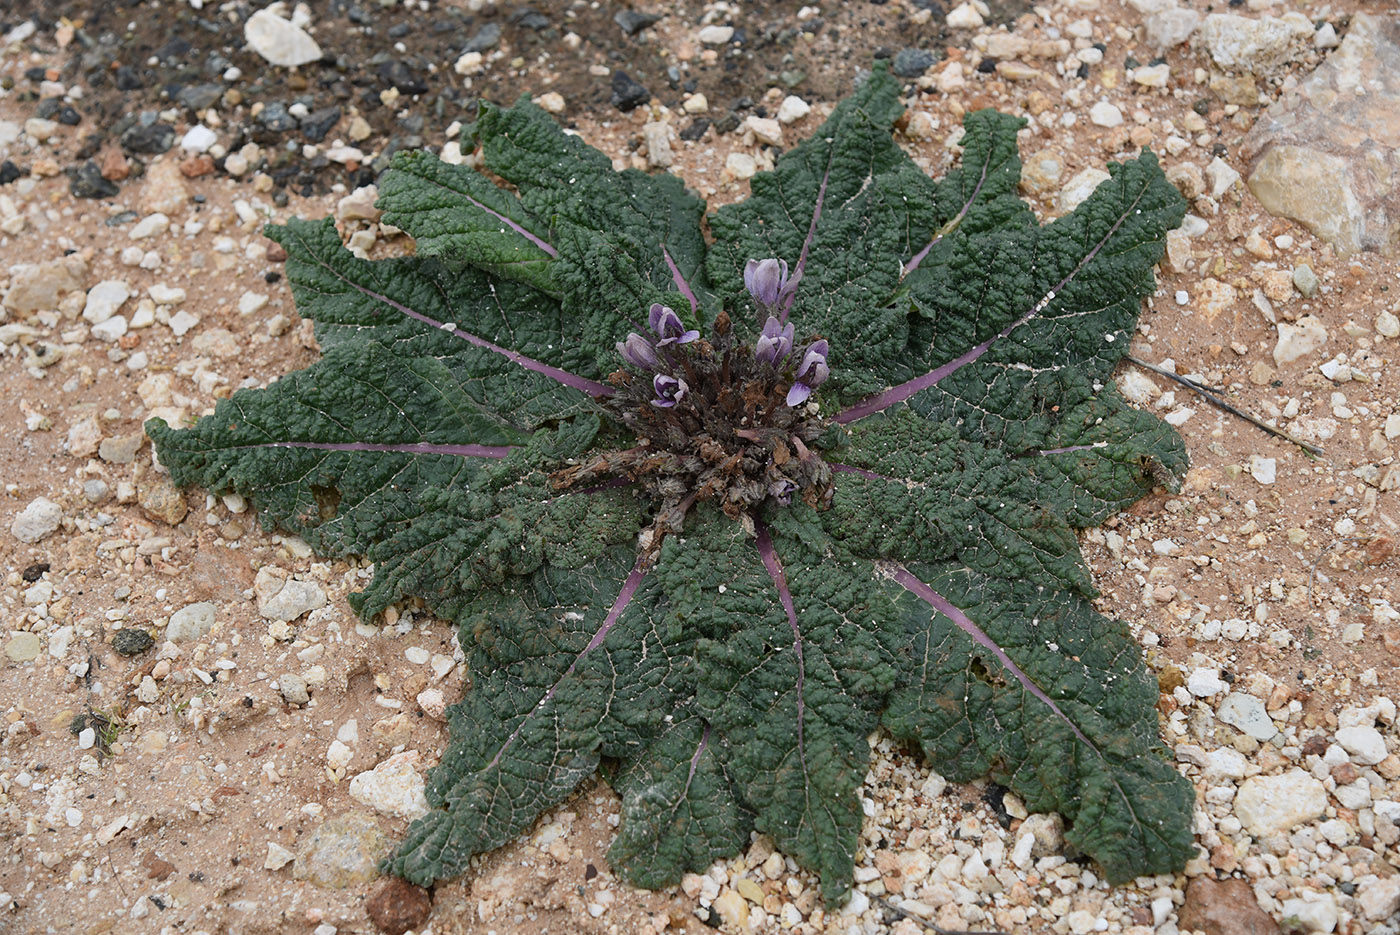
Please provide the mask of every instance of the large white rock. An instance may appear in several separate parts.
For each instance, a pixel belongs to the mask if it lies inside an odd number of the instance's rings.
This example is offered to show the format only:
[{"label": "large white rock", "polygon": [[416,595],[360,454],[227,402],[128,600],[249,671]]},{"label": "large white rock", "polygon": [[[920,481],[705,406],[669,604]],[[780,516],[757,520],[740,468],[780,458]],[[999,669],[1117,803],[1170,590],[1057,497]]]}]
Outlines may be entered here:
[{"label": "large white rock", "polygon": [[1278,339],[1273,355],[1276,364],[1280,366],[1292,363],[1317,351],[1325,345],[1328,337],[1326,328],[1320,319],[1312,315],[1305,315],[1294,323],[1286,322],[1278,322]]},{"label": "large white rock", "polygon": [[1112,177],[1104,170],[1091,167],[1082,171],[1069,180],[1057,195],[1056,208],[1060,213],[1068,213],[1089,197],[1101,183],[1108,180]]},{"label": "large white rock", "polygon": [[247,21],[244,28],[245,38],[254,51],[271,64],[284,67],[293,67],[317,61],[322,57],[322,51],[313,38],[300,27],[264,8],[253,14]]},{"label": "large white rock", "polygon": [[169,619],[166,629],[166,639],[173,643],[182,643],[196,641],[209,633],[215,623],[215,606],[209,602],[198,602],[186,606],[174,612]]},{"label": "large white rock", "polygon": [[1392,876],[1360,885],[1356,894],[1356,899],[1366,918],[1373,920],[1383,920],[1388,919],[1400,910],[1400,876]]},{"label": "large white rock", "polygon": [[1234,801],[1234,812],[1246,829],[1257,837],[1278,833],[1285,833],[1300,825],[1324,815],[1328,804],[1328,797],[1323,784],[1303,770],[1295,768],[1277,776],[1258,776],[1245,780],[1241,785]]},{"label": "large white rock", "polygon": [[1386,758],[1388,751],[1382,734],[1375,727],[1359,726],[1339,728],[1335,736],[1338,743],[1351,754],[1354,761],[1363,765],[1376,765]]},{"label": "large white rock", "polygon": [[257,597],[259,613],[266,619],[290,622],[310,611],[325,606],[326,597],[323,589],[314,582],[287,578],[267,568],[262,568],[255,577],[254,588]]},{"label": "large white rock", "polygon": [[1304,891],[1302,898],[1284,900],[1282,908],[1283,919],[1295,920],[1301,927],[1302,931],[1317,933],[1331,933],[1335,931],[1338,921],[1338,909],[1334,898],[1331,894],[1312,891]]},{"label": "large white rock", "polygon": [[56,503],[44,497],[36,497],[14,519],[10,528],[13,535],[23,543],[36,543],[56,530],[64,518],[62,508]]},{"label": "large white rock", "polygon": [[1196,30],[1201,20],[1201,16],[1196,10],[1172,6],[1147,16],[1143,21],[1147,42],[1161,53],[1187,40]]},{"label": "large white rock", "polygon": [[1223,68],[1241,70],[1257,74],[1265,74],[1302,56],[1311,46],[1314,28],[1307,18],[1295,12],[1280,18],[1264,16],[1258,19],[1230,14],[1215,13],[1207,15],[1197,35],[1214,62]]},{"label": "large white rock", "polygon": [[123,280],[105,280],[96,284],[88,293],[82,316],[88,322],[95,325],[106,321],[112,317],[131,294],[129,287]]},{"label": "large white rock", "polygon": [[420,756],[417,750],[409,750],[391,756],[370,770],[356,775],[350,783],[349,792],[352,798],[382,813],[410,820],[420,817],[428,812],[424,780],[417,770]]},{"label": "large white rock", "polygon": [[1242,692],[1230,692],[1222,702],[1218,710],[1217,715],[1221,721],[1234,727],[1261,742],[1266,742],[1272,739],[1278,732],[1262,701],[1253,695]]}]

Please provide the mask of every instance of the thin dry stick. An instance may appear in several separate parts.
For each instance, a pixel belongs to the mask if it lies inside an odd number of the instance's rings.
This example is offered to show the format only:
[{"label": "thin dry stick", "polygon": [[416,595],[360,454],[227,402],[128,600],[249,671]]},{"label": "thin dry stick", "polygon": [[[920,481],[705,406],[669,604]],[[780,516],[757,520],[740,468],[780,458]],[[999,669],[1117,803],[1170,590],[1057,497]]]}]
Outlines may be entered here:
[{"label": "thin dry stick", "polygon": [[895,905],[883,897],[879,897],[878,902],[886,909],[895,913],[903,918],[911,920],[938,935],[1007,935],[1007,933],[999,931],[982,931],[948,930],[916,914]]},{"label": "thin dry stick", "polygon": [[1254,425],[1267,433],[1296,445],[1309,454],[1315,456],[1320,456],[1324,453],[1322,448],[1299,439],[1286,431],[1271,425],[1239,409],[1217,396],[1206,387],[1190,379],[1147,362],[1130,355],[1125,355],[1125,359],[1138,366],[1168,378],[1186,387],[1201,396],[1212,404]]}]

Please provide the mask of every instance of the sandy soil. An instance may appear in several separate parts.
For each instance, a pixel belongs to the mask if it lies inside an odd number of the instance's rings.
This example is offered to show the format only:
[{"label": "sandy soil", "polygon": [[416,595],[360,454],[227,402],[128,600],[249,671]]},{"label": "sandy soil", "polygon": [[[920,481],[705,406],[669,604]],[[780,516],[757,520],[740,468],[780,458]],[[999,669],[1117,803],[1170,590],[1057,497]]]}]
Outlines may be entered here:
[{"label": "sandy soil", "polygon": [[[363,905],[375,882],[328,889],[264,866],[271,842],[296,852],[325,817],[368,810],[348,795],[349,778],[403,749],[431,763],[445,744],[444,724],[419,710],[418,693],[435,686],[450,700],[463,688],[463,671],[410,660],[454,655],[449,628],[419,612],[377,629],[358,626],[343,598],[367,577],[356,563],[325,562],[200,490],[181,494],[189,513],[172,525],[143,507],[162,482],[146,443],[129,462],[101,456],[85,441],[133,436],[154,407],[199,414],[237,386],[263,384],[317,356],[258,228],[262,220],[333,213],[340,191],[275,205],[258,183],[213,175],[188,180],[169,232],[133,243],[130,224],[107,223],[125,209],[149,215],[153,165],[179,157],[170,151],[108,201],[73,200],[62,174],[0,189],[25,224],[0,240],[1,268],[74,254],[86,262],[85,285],[118,278],[133,287],[127,315],[156,283],[181,288],[198,325],[179,338],[162,319],[111,344],[95,338],[81,318],[82,292],[19,324],[0,364],[0,454],[4,636],[40,634],[39,656],[0,669],[6,728],[0,748],[1,932],[291,932],[372,932]],[[1314,459],[1153,376],[1145,404],[1178,419],[1193,465],[1180,494],[1158,493],[1084,538],[1106,613],[1129,620],[1163,679],[1161,715],[1167,743],[1236,749],[1267,775],[1295,765],[1312,771],[1344,708],[1399,696],[1394,600],[1397,468],[1384,426],[1400,392],[1393,342],[1375,334],[1375,316],[1395,303],[1396,262],[1370,253],[1341,259],[1300,225],[1265,214],[1242,184],[1193,206],[1209,223],[1188,270],[1162,269],[1132,353],[1223,388],[1230,400],[1324,447]],[[963,112],[987,105],[1024,114],[1077,113],[1073,127],[1035,125],[1023,135],[1022,156],[1051,153],[1063,163],[1061,181],[1202,121],[1187,150],[1164,164],[1229,159],[1260,108],[1225,108],[1191,79],[1200,59],[1184,48],[1169,53],[1174,85],[1161,90],[1124,87],[1123,58],[1135,53],[1139,14],[1113,3],[1082,2],[1047,13],[1056,26],[1086,16],[1109,51],[1076,101],[1048,59],[1038,80],[973,73],[958,91],[915,90],[908,151],[937,175],[957,157],[945,142]],[[599,783],[463,877],[435,888],[432,933],[701,931],[697,881],[682,891],[646,893],[618,884],[604,861],[617,803]],[[1083,867],[1011,873],[1023,885],[981,897],[981,908],[933,906],[942,924],[1068,932],[1075,909],[1105,920],[1107,931],[1152,930],[1151,900],[1168,895],[1172,926],[1187,875],[1110,890]],[[982,786],[951,786],[937,800],[920,797],[929,768],[878,740],[865,861],[891,887],[877,854],[923,848],[936,861],[955,852],[968,822],[990,834],[1013,835]],[[1271,880],[1278,903],[1312,889],[1349,902],[1342,885],[1363,871],[1392,875],[1396,841],[1363,829],[1343,846],[1282,856],[1222,821],[1231,805],[1208,798],[1217,781],[1185,762],[1202,795],[1204,857],[1187,872]],[[782,868],[771,879],[753,869],[768,855],[761,841],[720,876],[749,874],[775,902],[758,928],[780,930],[784,902],[800,908],[799,932],[914,931],[876,905],[861,919],[818,905],[810,879]],[[1284,367],[1274,365],[1275,329],[1249,301],[1271,272],[1307,263],[1323,283],[1312,299],[1293,293],[1275,304],[1282,318],[1317,315],[1330,333],[1325,349]],[[1174,688],[1202,667],[1264,700],[1283,734],[1262,747]],[[747,186],[724,171],[730,151],[772,157],[749,137],[710,133],[698,142],[674,142],[675,172],[717,203],[742,197]],[[141,627],[159,636],[172,612],[199,600],[215,604],[216,625],[201,641],[124,658],[110,644],[119,628]],[[649,114],[570,102],[569,116],[585,139],[625,164],[646,162],[635,141]],[[329,602],[283,631],[259,615],[253,587],[260,568],[318,583]],[[794,140],[813,130],[865,60],[833,44],[812,115],[783,131]],[[12,517],[41,495],[63,507],[62,527],[33,545],[7,534]],[[69,166],[82,139],[65,128],[20,160]],[[284,671],[312,675],[313,704],[292,708],[270,684]],[[1083,118],[1100,96],[1118,103],[1129,120],[1109,130]],[[674,50],[693,38],[690,22],[662,22],[656,43]],[[1234,285],[1237,298],[1212,311],[1202,300],[1204,278]],[[1014,22],[1015,35],[1047,40],[1050,23],[1030,12]],[[159,253],[158,269],[123,265],[121,252],[132,245]],[[1354,381],[1329,381],[1318,365],[1345,353]],[[1308,16],[1344,22],[1349,4],[1303,4]],[[354,753],[345,770],[330,769],[326,751],[338,736]],[[0,96],[0,118],[24,122],[32,104]],[[949,58],[979,58],[965,33],[947,40]],[[7,75],[51,59],[26,55],[0,60]],[[1049,218],[1060,185],[1027,196]],[[87,749],[72,729],[84,716],[100,737]],[[517,80],[557,87],[547,63]],[[1275,459],[1276,480],[1257,481],[1254,458]],[[1376,798],[1397,798],[1397,776],[1384,772]],[[869,15],[907,18],[911,8],[892,2]],[[255,313],[239,313],[246,292],[269,297]],[[1359,935],[1372,923],[1344,917],[1336,931]],[[430,146],[441,146],[446,120],[424,131]],[[1333,799],[1326,818],[1359,819]],[[377,815],[390,839],[407,823]],[[96,479],[108,490],[93,502],[83,485]],[[1235,640],[1217,624],[1243,620]],[[382,237],[375,251],[403,248]],[[138,697],[148,675],[154,696]]]}]

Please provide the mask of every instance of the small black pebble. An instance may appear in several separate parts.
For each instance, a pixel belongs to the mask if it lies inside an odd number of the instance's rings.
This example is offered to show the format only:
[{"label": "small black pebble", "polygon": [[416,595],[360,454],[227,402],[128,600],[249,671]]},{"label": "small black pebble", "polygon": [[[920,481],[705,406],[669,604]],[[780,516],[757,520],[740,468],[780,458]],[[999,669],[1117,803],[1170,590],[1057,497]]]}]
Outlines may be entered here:
[{"label": "small black pebble", "polygon": [[154,640],[146,630],[140,628],[132,627],[119,630],[113,637],[112,644],[117,653],[128,657],[138,655],[146,651],[154,644]]},{"label": "small black pebble", "polygon": [[8,184],[22,177],[26,173],[9,160],[4,160],[0,165],[0,185]]},{"label": "small black pebble", "polygon": [[988,74],[994,72],[999,60],[989,57],[981,60],[977,67],[977,71],[981,73]]},{"label": "small black pebble", "polygon": [[679,132],[679,136],[682,140],[692,142],[697,141],[702,138],[711,125],[709,120],[704,118],[697,118],[686,127]]},{"label": "small black pebble", "polygon": [[29,566],[23,571],[22,576],[23,581],[30,583],[37,581],[42,575],[50,570],[50,564],[46,562],[44,563],[36,563]]},{"label": "small black pebble", "polygon": [[270,271],[264,274],[264,279],[266,283],[273,284],[281,280],[281,273],[276,271]]},{"label": "small black pebble", "polygon": [[101,172],[96,163],[89,159],[81,165],[66,170],[70,180],[70,193],[76,198],[110,198],[118,194],[120,190],[116,184],[102,177]]},{"label": "small black pebble", "polygon": [[1076,76],[1081,79],[1087,79],[1090,74],[1090,69],[1088,63],[1081,63],[1076,73]]}]

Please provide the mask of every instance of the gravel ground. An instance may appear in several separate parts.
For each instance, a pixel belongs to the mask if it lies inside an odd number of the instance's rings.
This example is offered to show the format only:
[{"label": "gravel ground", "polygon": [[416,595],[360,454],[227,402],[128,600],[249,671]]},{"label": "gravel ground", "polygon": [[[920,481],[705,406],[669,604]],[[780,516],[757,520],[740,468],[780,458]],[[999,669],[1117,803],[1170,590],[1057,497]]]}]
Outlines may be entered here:
[{"label": "gravel ground", "polygon": [[[0,741],[0,932],[662,932],[918,933],[922,923],[1020,933],[1400,933],[1400,744],[1395,735],[1400,635],[1395,590],[1398,399],[1395,236],[1386,228],[1400,100],[1384,73],[1395,57],[1393,10],[1376,4],[1231,2],[1228,21],[1168,0],[943,6],[933,0],[801,4],[351,3],[338,0],[306,10],[275,9],[244,35],[257,7],[241,3],[48,4],[0,11],[0,389],[13,402],[0,413],[3,737]],[[343,599],[369,577],[363,564],[319,561],[300,540],[261,528],[242,500],[171,488],[140,430],[148,416],[194,417],[240,386],[262,385],[316,358],[261,223],[335,213],[350,247],[373,257],[407,250],[404,236],[378,224],[368,186],[393,149],[428,146],[450,160],[469,159],[455,137],[479,100],[530,94],[621,165],[676,173],[716,204],[743,198],[750,177],[815,128],[875,55],[890,57],[910,88],[901,144],[934,175],[955,162],[961,114],[988,105],[1027,116],[1025,197],[1048,220],[1091,191],[1103,163],[1149,145],[1192,203],[1193,220],[1171,241],[1133,355],[1219,388],[1227,399],[1323,449],[1317,457],[1227,415],[1163,376],[1125,364],[1119,381],[1131,398],[1180,427],[1194,464],[1179,494],[1159,493],[1084,538],[1104,611],[1129,621],[1160,676],[1163,736],[1197,789],[1200,854],[1183,872],[1111,889],[1065,846],[1061,826],[993,784],[954,785],[877,733],[855,897],[845,906],[822,906],[813,881],[758,836],[746,854],[659,894],[622,886],[603,859],[618,806],[600,783],[430,897],[376,878],[372,859],[401,833],[446,737],[441,711],[464,687],[450,629],[411,605],[374,628],[357,623]],[[1312,94],[1329,120],[1319,139],[1300,142],[1299,98]],[[1311,74],[1344,92],[1308,91]]]}]

